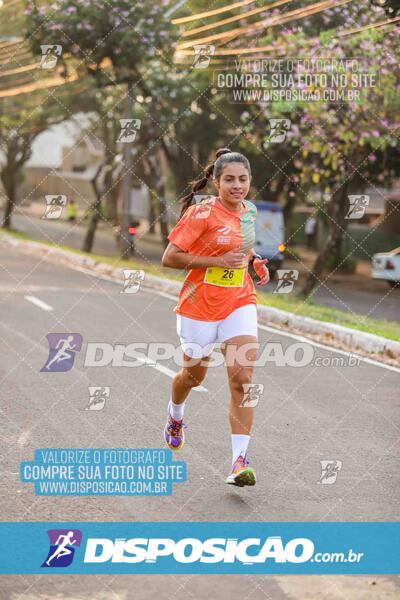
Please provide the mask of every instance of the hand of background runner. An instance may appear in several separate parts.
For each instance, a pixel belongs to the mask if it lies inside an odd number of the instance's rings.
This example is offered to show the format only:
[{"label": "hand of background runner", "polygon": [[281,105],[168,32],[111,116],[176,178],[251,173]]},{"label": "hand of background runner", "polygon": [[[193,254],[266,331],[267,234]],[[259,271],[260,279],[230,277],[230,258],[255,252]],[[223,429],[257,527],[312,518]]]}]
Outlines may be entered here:
[{"label": "hand of background runner", "polygon": [[262,286],[269,282],[270,278],[269,271],[265,265],[268,261],[268,259],[261,259],[255,258],[253,262],[253,266],[254,270],[259,278],[259,281],[256,281],[257,285]]},{"label": "hand of background runner", "polygon": [[218,256],[218,266],[234,269],[239,268],[244,268],[247,264],[246,254],[241,251],[239,247],[222,255]]}]

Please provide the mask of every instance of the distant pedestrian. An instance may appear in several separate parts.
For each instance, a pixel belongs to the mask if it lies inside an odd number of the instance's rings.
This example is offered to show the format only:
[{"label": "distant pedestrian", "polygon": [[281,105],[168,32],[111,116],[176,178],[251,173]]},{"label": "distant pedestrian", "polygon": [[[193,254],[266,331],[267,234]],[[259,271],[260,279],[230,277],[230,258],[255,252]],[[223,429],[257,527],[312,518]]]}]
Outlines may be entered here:
[{"label": "distant pedestrian", "polygon": [[129,254],[134,257],[136,248],[135,247],[135,237],[137,234],[138,228],[140,225],[140,221],[134,219],[130,221],[128,229],[129,241]]},{"label": "distant pedestrian", "polygon": [[72,199],[68,202],[67,207],[67,220],[70,221],[74,222],[76,220],[77,214],[77,207],[75,201]]}]

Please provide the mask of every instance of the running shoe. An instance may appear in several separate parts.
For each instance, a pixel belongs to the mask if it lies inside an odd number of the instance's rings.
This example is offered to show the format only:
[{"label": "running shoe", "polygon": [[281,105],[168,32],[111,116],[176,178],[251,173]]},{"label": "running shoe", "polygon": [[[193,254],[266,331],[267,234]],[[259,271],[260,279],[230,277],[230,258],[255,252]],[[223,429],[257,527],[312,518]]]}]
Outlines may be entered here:
[{"label": "running shoe", "polygon": [[164,431],[164,438],[166,443],[170,449],[176,451],[181,449],[184,443],[185,436],[184,435],[184,427],[183,420],[174,420],[169,413],[166,425]]},{"label": "running shoe", "polygon": [[245,456],[239,455],[232,467],[231,472],[225,481],[226,485],[227,484],[235,485],[241,487],[247,486],[251,486],[255,485],[256,481],[256,473],[252,468],[248,466],[249,464]]}]

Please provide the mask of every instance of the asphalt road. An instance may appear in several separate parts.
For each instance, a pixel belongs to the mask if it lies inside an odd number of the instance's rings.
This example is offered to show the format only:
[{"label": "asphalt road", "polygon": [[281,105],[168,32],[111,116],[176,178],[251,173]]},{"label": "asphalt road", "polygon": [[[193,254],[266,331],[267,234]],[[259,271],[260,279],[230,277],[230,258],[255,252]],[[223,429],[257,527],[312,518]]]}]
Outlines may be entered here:
[{"label": "asphalt road", "polygon": [[[230,466],[230,439],[227,410],[229,394],[223,365],[210,370],[203,384],[208,391],[193,391],[185,409],[187,443],[177,458],[187,461],[188,482],[176,485],[170,497],[35,497],[32,485],[19,482],[19,462],[32,459],[36,447],[161,447],[172,373],[152,367],[83,367],[86,343],[172,342],[178,345],[172,299],[143,289],[137,294],[120,294],[121,285],[0,247],[1,433],[1,496],[2,520],[129,521],[389,521],[398,519],[399,474],[396,458],[400,427],[399,396],[399,370],[362,361],[358,366],[280,366],[272,362],[256,369],[254,381],[266,387],[256,411],[256,422],[248,455],[259,476],[255,488],[241,490],[223,485]],[[57,576],[2,576],[0,598],[91,600],[214,598],[278,599],[285,598],[394,598],[400,595],[399,577],[268,576]],[[71,371],[64,373],[40,373],[48,354],[46,334],[50,332],[80,332],[84,342]],[[89,385],[111,386],[111,394],[103,411],[85,411]],[[334,485],[318,485],[321,473],[320,460],[336,459],[343,463]],[[262,328],[259,333],[262,347],[267,342],[280,342],[284,352],[297,341],[292,336]],[[313,346],[316,357],[344,357],[336,351]],[[179,367],[171,360],[161,364],[176,373]],[[30,295],[53,309],[47,310],[25,297]]]},{"label": "asphalt road", "polygon": [[[351,279],[340,283],[329,278],[326,282],[324,276],[314,292],[314,301],[319,304],[357,315],[364,316],[392,321],[398,321],[400,312],[400,290],[391,288],[386,282],[369,279],[362,282],[362,287],[358,284],[352,284]],[[37,239],[81,249],[85,233],[86,225],[71,225],[65,221],[45,221],[32,214],[28,215],[14,214],[13,219],[14,227]],[[163,251],[162,247],[158,240],[147,235],[139,234],[137,242],[137,258],[159,264]],[[114,256],[116,251],[115,238],[109,229],[99,228],[96,234],[92,253]],[[301,272],[305,270],[305,264],[287,260],[283,268],[295,268]],[[272,292],[276,288],[276,283],[272,282],[265,287],[266,291]]]}]

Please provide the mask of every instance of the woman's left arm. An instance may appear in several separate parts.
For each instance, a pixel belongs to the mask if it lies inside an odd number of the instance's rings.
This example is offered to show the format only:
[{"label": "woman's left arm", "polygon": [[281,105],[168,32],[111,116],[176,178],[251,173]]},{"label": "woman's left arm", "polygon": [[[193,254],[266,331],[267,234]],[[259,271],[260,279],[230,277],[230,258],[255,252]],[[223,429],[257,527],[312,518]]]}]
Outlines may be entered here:
[{"label": "woman's left arm", "polygon": [[265,266],[269,259],[264,259],[260,258],[258,254],[255,251],[252,247],[250,251],[250,256],[249,260],[252,261],[253,266],[254,270],[259,278],[259,281],[255,282],[260,286],[264,286],[269,282],[270,278],[269,269]]}]

